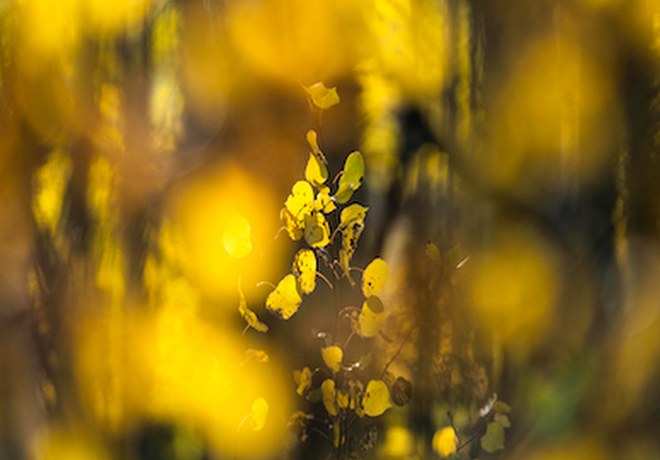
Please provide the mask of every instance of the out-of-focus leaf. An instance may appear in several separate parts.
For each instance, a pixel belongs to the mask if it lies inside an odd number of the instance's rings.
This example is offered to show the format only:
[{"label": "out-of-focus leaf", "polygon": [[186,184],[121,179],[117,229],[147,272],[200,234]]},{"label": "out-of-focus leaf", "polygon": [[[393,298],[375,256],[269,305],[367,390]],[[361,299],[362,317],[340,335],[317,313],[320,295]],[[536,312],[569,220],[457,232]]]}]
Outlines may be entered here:
[{"label": "out-of-focus leaf", "polygon": [[324,406],[329,415],[336,416],[338,412],[335,402],[336,393],[334,380],[330,379],[326,379],[321,386],[322,394],[322,398]]},{"label": "out-of-focus leaf", "polygon": [[312,373],[309,367],[305,367],[300,371],[294,371],[294,380],[297,385],[296,393],[301,397],[307,389],[311,386],[312,380]]},{"label": "out-of-focus leaf", "polygon": [[266,400],[261,397],[256,399],[253,403],[251,407],[250,420],[250,425],[254,431],[260,431],[265,424],[269,410],[269,406]]},{"label": "out-of-focus leaf", "polygon": [[375,417],[382,415],[385,411],[391,407],[390,396],[389,390],[386,384],[381,380],[372,380],[368,383],[362,402],[362,407],[364,415]]},{"label": "out-of-focus leaf", "polygon": [[381,300],[375,296],[370,296],[363,304],[358,319],[359,328],[358,332],[361,337],[369,338],[377,336],[384,320],[384,308]]},{"label": "out-of-focus leaf", "polygon": [[494,422],[488,423],[486,434],[480,438],[480,442],[481,446],[486,452],[491,453],[504,448],[504,429],[500,423]]},{"label": "out-of-focus leaf", "polygon": [[321,109],[327,109],[339,103],[340,99],[335,87],[327,88],[323,82],[318,82],[304,88],[308,93],[314,105]]},{"label": "out-of-focus leaf", "polygon": [[268,326],[259,320],[255,312],[250,309],[247,305],[246,299],[239,280],[238,286],[239,296],[239,312],[248,325],[257,331],[264,333],[268,331]]},{"label": "out-of-focus leaf", "polygon": [[281,210],[280,215],[281,220],[289,236],[293,241],[297,241],[301,239],[303,235],[304,227],[304,223],[295,218],[291,213],[286,207]]},{"label": "out-of-focus leaf", "polygon": [[291,274],[287,274],[278,284],[275,290],[270,293],[266,300],[266,307],[271,311],[283,319],[287,320],[298,311],[299,307],[302,302],[302,299],[298,289],[296,278]]},{"label": "out-of-focus leaf", "polygon": [[250,223],[244,217],[237,215],[233,215],[229,220],[223,232],[222,239],[223,246],[229,255],[238,259],[242,258],[249,254],[252,250],[252,229]]},{"label": "out-of-focus leaf", "polygon": [[321,349],[322,358],[327,367],[336,373],[341,369],[341,365],[343,357],[343,350],[338,346],[334,345],[334,346],[325,347]]},{"label": "out-of-focus leaf", "polygon": [[496,413],[498,414],[495,414],[494,421],[498,423],[504,428],[509,428],[511,425],[509,418],[505,415],[500,413]]},{"label": "out-of-focus leaf", "polygon": [[245,353],[246,360],[250,360],[255,361],[259,363],[267,363],[269,360],[269,356],[264,350],[248,348]]},{"label": "out-of-focus leaf", "polygon": [[308,249],[302,249],[295,255],[292,267],[292,271],[297,280],[300,291],[304,294],[309,294],[314,291],[316,283],[316,274],[317,264],[316,257],[313,251]]},{"label": "out-of-focus leaf", "polygon": [[410,400],[412,396],[412,383],[399,375],[392,386],[391,393],[392,402],[398,406],[403,406],[407,404]]},{"label": "out-of-focus leaf", "polygon": [[349,403],[350,399],[349,394],[340,390],[337,393],[337,404],[340,409],[346,409],[349,407]]},{"label": "out-of-focus leaf", "polygon": [[435,451],[442,457],[448,457],[456,453],[458,442],[458,438],[453,427],[447,426],[435,432],[432,443]]},{"label": "out-of-focus leaf", "polygon": [[379,294],[388,277],[388,267],[386,262],[380,258],[375,258],[366,268],[363,275],[362,284],[362,291],[365,297],[374,296]]}]

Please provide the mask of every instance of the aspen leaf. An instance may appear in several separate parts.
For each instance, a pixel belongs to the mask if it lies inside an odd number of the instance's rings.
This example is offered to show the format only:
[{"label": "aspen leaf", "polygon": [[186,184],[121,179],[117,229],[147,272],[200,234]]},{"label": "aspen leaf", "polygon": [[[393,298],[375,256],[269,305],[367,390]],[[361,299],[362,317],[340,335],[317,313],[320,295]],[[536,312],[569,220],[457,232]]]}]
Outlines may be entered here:
[{"label": "aspen leaf", "polygon": [[247,305],[246,299],[239,280],[238,286],[239,294],[239,312],[248,325],[252,328],[259,332],[264,333],[268,331],[268,326],[259,320],[255,312],[250,309]]},{"label": "aspen leaf", "polygon": [[317,187],[321,187],[327,181],[328,177],[328,171],[326,165],[321,162],[318,158],[311,154],[310,154],[305,170],[305,179],[312,184]]},{"label": "aspen leaf", "polygon": [[340,218],[340,225],[343,230],[350,225],[356,222],[364,222],[368,208],[356,203],[348,206],[341,211]]},{"label": "aspen leaf", "polygon": [[294,380],[297,385],[296,393],[301,397],[307,389],[311,386],[312,380],[312,372],[308,367],[304,367],[301,371],[294,371]]},{"label": "aspen leaf", "polygon": [[322,248],[326,246],[330,243],[330,228],[324,215],[320,211],[306,216],[305,221],[304,234],[305,240],[311,247],[318,248]]},{"label": "aspen leaf", "polygon": [[341,369],[341,365],[343,357],[343,350],[337,345],[326,347],[321,349],[322,357],[327,367],[336,373]]},{"label": "aspen leaf", "polygon": [[297,312],[302,300],[301,296],[298,290],[297,283],[295,276],[291,274],[287,274],[278,284],[276,288],[268,296],[266,300],[266,307],[271,311],[283,319],[288,319]]},{"label": "aspen leaf", "polygon": [[325,408],[329,415],[333,416],[337,416],[337,407],[335,403],[336,392],[335,389],[335,382],[331,379],[327,379],[321,384],[322,396],[322,400]]},{"label": "aspen leaf", "polygon": [[327,109],[339,103],[340,99],[335,87],[327,88],[323,82],[318,82],[304,88],[309,95],[314,105],[321,109]]},{"label": "aspen leaf", "polygon": [[327,160],[324,154],[319,147],[318,142],[318,138],[317,134],[315,130],[309,130],[306,135],[306,138],[310,147],[312,151],[312,155],[319,160],[320,163],[327,165]]},{"label": "aspen leaf", "polygon": [[340,177],[337,192],[335,195],[335,200],[341,204],[346,203],[352,196],[353,192],[357,190],[361,185],[361,182],[364,175],[364,160],[360,152],[354,151],[347,157],[342,174]]},{"label": "aspen leaf", "polygon": [[435,433],[432,441],[433,449],[442,457],[448,457],[456,453],[458,444],[458,438],[453,427],[449,426],[437,430]]},{"label": "aspen leaf", "polygon": [[248,348],[245,353],[246,360],[251,361],[249,360],[255,361],[261,363],[267,363],[269,360],[269,356],[264,350]]},{"label": "aspen leaf", "polygon": [[381,258],[375,258],[365,269],[362,280],[362,291],[366,298],[367,297],[379,294],[388,277],[388,267],[386,262]]},{"label": "aspen leaf", "polygon": [[310,213],[311,211],[314,198],[314,192],[312,186],[306,181],[301,180],[296,182],[292,187],[292,191],[285,202],[285,207],[291,214],[294,218],[300,221],[304,219],[306,215]]},{"label": "aspen leaf", "polygon": [[292,271],[298,283],[298,286],[302,294],[309,294],[314,291],[316,283],[316,276],[317,262],[316,257],[313,251],[308,249],[301,249],[296,254],[293,262]]},{"label": "aspen leaf", "polygon": [[293,241],[297,241],[301,239],[303,235],[304,229],[304,223],[295,218],[291,213],[286,207],[281,210],[280,215],[281,220],[289,236]]},{"label": "aspen leaf", "polygon": [[242,258],[249,254],[252,250],[251,224],[243,217],[238,215],[234,215],[229,220],[229,221],[225,227],[222,236],[222,243],[227,253],[231,256],[238,259]]},{"label": "aspen leaf", "polygon": [[253,403],[251,407],[250,420],[252,429],[255,431],[260,431],[263,427],[266,421],[269,409],[269,406],[266,400],[262,398],[257,398]]},{"label": "aspen leaf", "polygon": [[500,413],[496,413],[494,417],[494,421],[498,423],[504,428],[510,428],[511,424],[509,419],[507,415]]},{"label": "aspen leaf", "polygon": [[327,187],[322,187],[317,194],[316,198],[314,202],[314,210],[323,212],[327,214],[335,210],[336,206],[329,193],[330,189]]},{"label": "aspen leaf", "polygon": [[390,396],[389,389],[383,380],[372,380],[368,383],[362,402],[362,408],[365,415],[372,417],[376,417],[382,415],[385,411],[391,407]]},{"label": "aspen leaf", "polygon": [[405,406],[410,400],[412,396],[412,386],[411,382],[404,378],[400,376],[396,378],[396,379],[391,388],[391,398],[395,405],[400,406]]},{"label": "aspen leaf", "polygon": [[486,434],[480,438],[480,442],[481,446],[486,452],[491,453],[504,448],[504,429],[500,423],[494,422],[488,423]]},{"label": "aspen leaf", "polygon": [[370,296],[363,304],[358,318],[359,330],[358,332],[361,337],[369,338],[378,335],[384,319],[384,308],[380,299],[375,296]]},{"label": "aspen leaf", "polygon": [[341,409],[345,409],[349,408],[349,400],[350,402],[349,394],[340,390],[337,393],[337,406]]}]

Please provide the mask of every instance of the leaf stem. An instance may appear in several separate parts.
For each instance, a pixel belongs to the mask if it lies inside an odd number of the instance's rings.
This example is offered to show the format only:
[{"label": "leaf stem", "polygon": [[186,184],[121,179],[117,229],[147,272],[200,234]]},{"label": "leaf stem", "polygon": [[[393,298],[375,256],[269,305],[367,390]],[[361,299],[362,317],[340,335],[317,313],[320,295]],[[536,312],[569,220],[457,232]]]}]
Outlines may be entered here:
[{"label": "leaf stem", "polygon": [[390,359],[386,364],[381,374],[381,378],[384,376],[387,371],[389,367],[397,358],[412,335],[412,334],[417,327],[416,323],[410,330],[406,336],[396,352]]}]

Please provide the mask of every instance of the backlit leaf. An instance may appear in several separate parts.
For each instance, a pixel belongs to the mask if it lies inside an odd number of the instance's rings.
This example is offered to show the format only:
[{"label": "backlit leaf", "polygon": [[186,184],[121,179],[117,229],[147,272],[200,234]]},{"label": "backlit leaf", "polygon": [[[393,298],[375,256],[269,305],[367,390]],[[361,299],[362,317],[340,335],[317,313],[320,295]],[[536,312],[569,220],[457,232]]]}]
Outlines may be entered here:
[{"label": "backlit leaf", "polygon": [[256,431],[260,431],[263,427],[266,421],[269,409],[269,406],[266,400],[260,397],[255,400],[252,405],[251,408],[250,420],[252,429]]},{"label": "backlit leaf", "polygon": [[362,291],[366,298],[367,297],[379,294],[388,277],[388,267],[386,262],[380,258],[375,258],[366,268],[363,275],[362,284]]},{"label": "backlit leaf", "polygon": [[437,430],[434,435],[432,441],[433,449],[442,457],[448,457],[456,453],[458,444],[458,438],[453,427],[448,426]]},{"label": "backlit leaf", "polygon": [[305,179],[312,184],[317,187],[321,187],[327,181],[328,177],[328,171],[326,165],[321,162],[318,158],[311,154],[310,154],[305,170]]},{"label": "backlit leaf", "polygon": [[301,249],[296,254],[293,262],[292,271],[297,280],[300,291],[304,294],[309,294],[314,291],[316,283],[316,276],[317,262],[316,257],[313,251],[308,249]]},{"label": "backlit leaf", "polygon": [[304,221],[300,221],[294,217],[286,207],[281,210],[280,215],[281,220],[289,236],[293,241],[297,241],[301,239],[303,235],[304,227]]},{"label": "backlit leaf", "polygon": [[327,88],[323,82],[318,82],[304,88],[308,93],[314,105],[321,109],[327,109],[339,103],[340,99],[335,87]]},{"label": "backlit leaf", "polygon": [[324,406],[329,415],[333,416],[337,416],[337,407],[335,403],[336,392],[335,389],[335,382],[331,379],[326,379],[321,386],[322,394],[322,398]]},{"label": "backlit leaf", "polygon": [[407,404],[410,400],[412,396],[412,383],[399,375],[396,379],[391,388],[391,398],[395,405],[399,406],[403,406]]},{"label": "backlit leaf", "polygon": [[234,215],[229,220],[229,221],[225,227],[222,236],[222,242],[225,249],[229,255],[235,258],[242,258],[249,254],[252,250],[252,246],[251,225],[245,218],[239,215]]},{"label": "backlit leaf", "polygon": [[358,318],[359,330],[358,332],[360,336],[368,338],[378,335],[384,319],[384,308],[380,299],[376,296],[368,297],[363,304]]},{"label": "backlit leaf", "polygon": [[301,397],[307,389],[311,386],[312,378],[312,371],[308,367],[304,367],[301,371],[294,371],[294,380],[297,385],[296,393]]},{"label": "backlit leaf", "polygon": [[491,453],[504,448],[504,428],[499,423],[495,422],[488,423],[486,434],[482,436],[480,440],[481,446],[486,452]]},{"label": "backlit leaf", "polygon": [[358,204],[353,204],[343,209],[340,216],[340,227],[342,230],[342,244],[339,253],[339,262],[343,272],[351,284],[355,284],[350,275],[350,263],[357,248],[358,242],[364,228],[364,221],[368,208],[362,206]]},{"label": "backlit leaf", "polygon": [[327,367],[336,373],[341,369],[341,365],[343,357],[343,350],[337,345],[326,347],[321,349],[322,357]]},{"label": "backlit leaf", "polygon": [[315,212],[306,216],[304,232],[305,241],[312,247],[317,248],[322,248],[326,246],[330,243],[330,230],[329,225],[324,215],[319,212]]},{"label": "backlit leaf", "polygon": [[336,206],[334,202],[330,196],[330,189],[327,187],[322,187],[317,194],[314,204],[314,210],[322,212],[327,214],[335,210]]},{"label": "backlit leaf", "polygon": [[319,147],[318,142],[318,137],[316,131],[312,130],[309,130],[306,135],[307,140],[310,147],[312,151],[312,155],[318,159],[321,164],[327,165],[327,160],[324,154]]},{"label": "backlit leaf", "polygon": [[365,415],[372,417],[376,417],[382,415],[385,411],[391,407],[390,396],[389,389],[383,380],[372,380],[368,383],[362,402],[362,408]]},{"label": "backlit leaf", "polygon": [[306,181],[296,181],[292,188],[292,191],[285,202],[285,208],[290,212],[293,217],[299,221],[304,220],[305,216],[311,212],[314,196],[314,192],[312,186]]},{"label": "backlit leaf", "polygon": [[266,307],[272,312],[276,314],[283,319],[288,319],[297,312],[302,300],[301,296],[298,290],[297,283],[295,276],[291,274],[287,274],[278,284],[275,290],[270,293],[266,300]]},{"label": "backlit leaf", "polygon": [[340,409],[345,409],[349,408],[349,403],[350,399],[349,394],[340,390],[337,393],[337,404]]},{"label": "backlit leaf", "polygon": [[363,206],[359,204],[351,204],[342,210],[340,217],[340,225],[343,229],[347,227],[351,224],[357,222],[364,222],[368,208]]},{"label": "backlit leaf", "polygon": [[264,333],[268,331],[268,326],[260,321],[257,316],[255,312],[250,309],[247,305],[246,299],[239,280],[238,286],[239,294],[239,312],[244,320],[246,321],[249,326],[259,332],[263,332]]},{"label": "backlit leaf", "polygon": [[269,356],[264,350],[248,348],[245,353],[246,360],[250,361],[255,361],[259,363],[267,363],[269,360]]},{"label": "backlit leaf", "polygon": [[360,152],[354,150],[347,158],[345,162],[344,169],[340,178],[337,192],[335,196],[336,201],[341,204],[348,202],[354,192],[361,186],[361,182],[364,175],[364,160]]}]

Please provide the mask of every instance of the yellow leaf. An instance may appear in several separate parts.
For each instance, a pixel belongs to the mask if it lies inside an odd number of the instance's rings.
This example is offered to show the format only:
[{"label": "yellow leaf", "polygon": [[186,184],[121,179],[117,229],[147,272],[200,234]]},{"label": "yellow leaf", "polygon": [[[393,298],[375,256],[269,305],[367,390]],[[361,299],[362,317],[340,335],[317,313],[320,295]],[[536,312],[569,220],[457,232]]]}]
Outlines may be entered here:
[{"label": "yellow leaf", "polygon": [[337,407],[335,403],[336,392],[335,389],[335,382],[331,379],[327,379],[321,384],[322,398],[323,403],[329,415],[333,416],[337,416]]},{"label": "yellow leaf", "polygon": [[340,390],[337,393],[337,404],[340,409],[345,409],[349,408],[349,400],[350,402],[349,394]]},{"label": "yellow leaf", "polygon": [[335,210],[336,206],[334,202],[330,196],[330,191],[329,187],[322,187],[317,194],[314,204],[314,208],[316,211],[320,211],[327,214]]},{"label": "yellow leaf", "polygon": [[314,196],[313,188],[308,182],[300,180],[293,185],[291,194],[288,197],[285,203],[285,208],[290,212],[293,217],[299,221],[304,220],[305,216],[311,212]]},{"label": "yellow leaf", "polygon": [[335,87],[327,88],[323,82],[318,82],[304,88],[309,94],[314,105],[321,109],[327,109],[339,103],[340,99]]},{"label": "yellow leaf", "polygon": [[269,410],[269,406],[266,400],[260,397],[255,400],[252,405],[251,410],[250,418],[252,430],[259,431],[264,427]]},{"label": "yellow leaf", "polygon": [[312,155],[318,159],[321,164],[327,165],[327,160],[325,156],[321,150],[318,145],[318,137],[316,131],[312,130],[309,130],[306,135],[307,140],[312,151]]},{"label": "yellow leaf", "polygon": [[311,386],[312,378],[312,372],[307,366],[300,371],[294,371],[294,380],[297,385],[296,393],[301,397],[307,389]]},{"label": "yellow leaf", "polygon": [[366,298],[367,297],[379,294],[388,277],[388,267],[386,262],[380,258],[375,258],[366,268],[363,275],[362,284],[362,291]]},{"label": "yellow leaf", "polygon": [[318,248],[322,248],[326,246],[330,243],[330,228],[324,215],[320,211],[306,216],[304,231],[305,240],[311,247]]},{"label": "yellow leaf", "polygon": [[222,240],[223,245],[228,254],[235,258],[241,258],[249,254],[252,250],[251,225],[245,218],[239,215],[234,215],[229,220],[223,231]]},{"label": "yellow leaf", "polygon": [[362,408],[365,415],[372,417],[378,417],[391,407],[389,389],[383,380],[372,380],[368,383],[362,402]]},{"label": "yellow leaf", "polygon": [[247,361],[252,360],[261,363],[267,363],[269,360],[269,355],[263,350],[250,348],[246,350],[245,355]]},{"label": "yellow leaf", "polygon": [[377,336],[384,320],[384,308],[380,299],[375,296],[370,296],[364,302],[358,318],[359,328],[359,335],[366,338]]},{"label": "yellow leaf", "polygon": [[456,453],[458,441],[454,428],[450,426],[447,426],[435,432],[432,443],[434,450],[442,457],[448,457]]},{"label": "yellow leaf", "polygon": [[322,357],[327,367],[336,373],[341,369],[341,365],[343,357],[343,351],[340,347],[335,345],[323,348],[321,350]]},{"label": "yellow leaf", "polygon": [[340,215],[340,225],[343,229],[347,227],[351,224],[355,222],[363,222],[366,216],[368,208],[358,204],[352,204],[343,209]]},{"label": "yellow leaf", "polygon": [[351,197],[354,191],[355,191],[361,186],[361,182],[364,175],[364,160],[360,152],[354,150],[347,158],[345,162],[344,169],[340,178],[337,192],[335,196],[336,201],[341,204],[346,203]]},{"label": "yellow leaf", "polygon": [[293,274],[287,274],[278,284],[275,290],[270,293],[266,300],[266,307],[272,312],[276,314],[283,319],[288,319],[297,312],[302,300],[301,296],[298,290],[296,279]]},{"label": "yellow leaf", "polygon": [[317,262],[316,257],[313,251],[308,249],[300,249],[294,258],[292,270],[297,280],[300,291],[304,294],[309,294],[314,291],[316,282],[316,276]]},{"label": "yellow leaf", "polygon": [[246,299],[239,280],[238,284],[239,296],[239,312],[248,325],[257,331],[264,333],[268,331],[268,326],[260,321],[259,320],[255,312],[249,309],[247,305]]},{"label": "yellow leaf", "polygon": [[328,171],[326,165],[321,162],[318,158],[311,154],[310,153],[309,159],[306,166],[305,173],[305,179],[312,184],[317,187],[321,187],[328,179]]},{"label": "yellow leaf", "polygon": [[300,240],[302,238],[304,229],[304,222],[301,222],[293,216],[289,210],[286,207],[281,210],[280,215],[281,220],[290,238],[294,241]]}]

